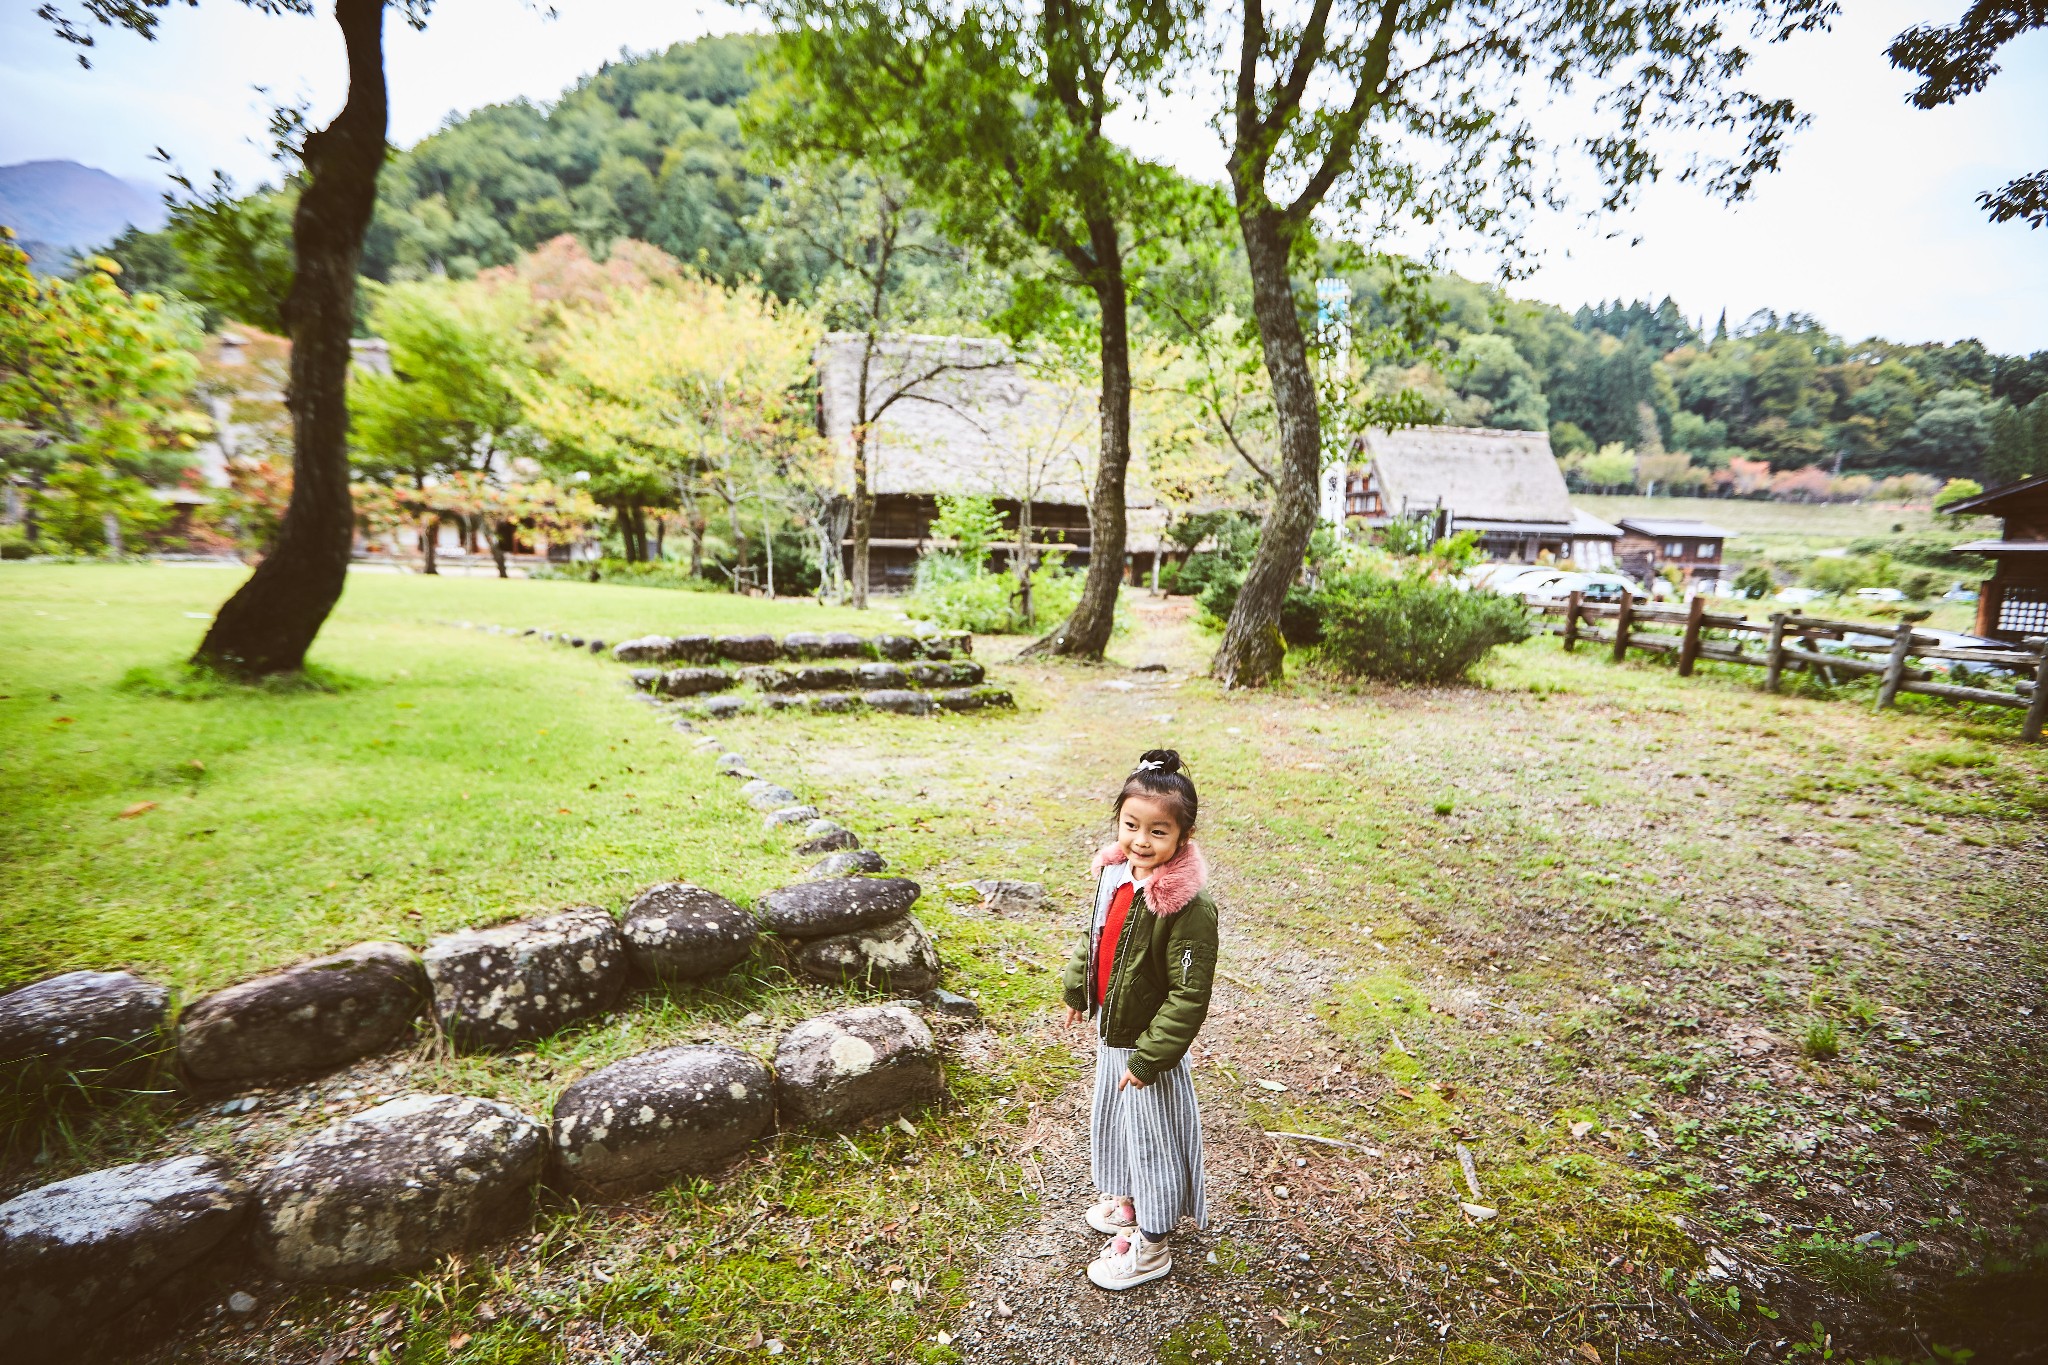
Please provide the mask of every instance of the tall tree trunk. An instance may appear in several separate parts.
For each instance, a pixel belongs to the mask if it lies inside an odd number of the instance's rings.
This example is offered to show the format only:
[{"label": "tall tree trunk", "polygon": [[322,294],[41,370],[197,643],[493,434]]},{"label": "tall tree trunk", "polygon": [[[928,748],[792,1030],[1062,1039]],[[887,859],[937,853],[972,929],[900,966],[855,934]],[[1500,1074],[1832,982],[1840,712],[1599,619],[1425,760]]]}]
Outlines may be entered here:
[{"label": "tall tree trunk", "polygon": [[438,576],[438,532],[440,528],[440,522],[438,516],[430,515],[422,519],[420,535],[423,557],[423,574]]},{"label": "tall tree trunk", "polygon": [[708,528],[707,521],[701,514],[693,509],[687,523],[687,527],[690,539],[690,572],[693,577],[701,577],[703,570],[703,548],[705,535]]},{"label": "tall tree trunk", "polygon": [[1285,651],[1279,620],[1285,597],[1304,560],[1317,516],[1321,445],[1317,398],[1289,273],[1289,237],[1275,212],[1245,208],[1241,194],[1239,215],[1253,289],[1253,303],[1271,383],[1281,451],[1276,493],[1262,525],[1259,542],[1211,666],[1211,674],[1227,687],[1260,686],[1281,676]]},{"label": "tall tree trunk", "polygon": [[1126,483],[1130,455],[1131,387],[1127,290],[1116,224],[1111,218],[1090,222],[1091,242],[1099,267],[1095,287],[1101,314],[1100,333],[1101,394],[1099,399],[1100,443],[1095,481],[1089,505],[1091,536],[1088,565],[1082,593],[1071,616],[1055,630],[1026,648],[1023,654],[1050,654],[1101,660],[1114,628],[1114,612],[1123,574],[1127,538]]},{"label": "tall tree trunk", "polygon": [[307,180],[293,218],[295,278],[283,312],[293,343],[288,400],[294,427],[293,490],[273,549],[218,613],[194,655],[194,662],[236,676],[257,677],[301,670],[308,649],[344,589],[354,527],[349,485],[346,391],[358,264],[384,158],[388,115],[382,48],[383,0],[336,0],[335,18],[344,35],[349,71],[348,101],[331,124],[307,137],[303,157]]},{"label": "tall tree trunk", "polygon": [[501,579],[509,578],[507,559],[512,548],[515,532],[514,524],[508,520],[497,524],[490,539],[491,549],[497,575]]},{"label": "tall tree trunk", "polygon": [[869,469],[867,443],[869,432],[864,421],[854,428],[852,519],[852,607],[866,610],[869,579],[869,544],[871,535],[874,500],[869,490]]}]

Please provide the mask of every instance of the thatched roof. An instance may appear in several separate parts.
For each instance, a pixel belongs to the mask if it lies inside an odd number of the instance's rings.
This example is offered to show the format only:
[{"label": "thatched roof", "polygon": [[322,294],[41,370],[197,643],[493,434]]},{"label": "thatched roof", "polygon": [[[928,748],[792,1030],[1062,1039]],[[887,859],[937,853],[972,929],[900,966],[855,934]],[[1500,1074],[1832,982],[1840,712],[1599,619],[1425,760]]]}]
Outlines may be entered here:
[{"label": "thatched roof", "polygon": [[1568,526],[1575,520],[1566,485],[1544,432],[1432,426],[1389,431],[1374,428],[1365,435],[1363,458],[1370,466],[1388,513],[1397,514],[1443,506],[1460,522],[1536,523]]},{"label": "thatched roof", "polygon": [[[904,334],[882,338],[869,365],[870,412],[901,391],[872,424],[868,444],[871,490],[876,494],[973,494],[1019,499],[1029,488],[1037,502],[1085,505],[1098,445],[1097,396],[1092,387],[1053,385],[1027,372],[1000,340]],[[859,333],[831,333],[816,350],[823,431],[837,451],[837,483],[843,490],[852,488],[853,441],[864,339]],[[1134,489],[1132,505],[1150,501]]]}]

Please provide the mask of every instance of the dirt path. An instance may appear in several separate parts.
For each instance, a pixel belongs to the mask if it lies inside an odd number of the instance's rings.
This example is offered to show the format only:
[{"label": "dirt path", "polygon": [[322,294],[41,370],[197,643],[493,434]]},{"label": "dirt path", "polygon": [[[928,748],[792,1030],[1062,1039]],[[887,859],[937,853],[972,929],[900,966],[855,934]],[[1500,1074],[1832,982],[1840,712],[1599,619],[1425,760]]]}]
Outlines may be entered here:
[{"label": "dirt path", "polygon": [[[1130,668],[1036,667],[1026,681],[1038,704],[992,754],[899,753],[854,737],[808,755],[817,776],[862,785],[877,811],[912,784],[941,846],[958,851],[939,876],[1043,875],[1054,897],[1029,925],[996,917],[1008,960],[1049,975],[1072,943],[1097,801],[1143,747],[1170,743],[1193,757],[1226,925],[1225,980],[1194,1056],[1210,1158],[1211,1229],[1182,1235],[1173,1277],[1118,1297],[1088,1286],[1081,1270],[1102,1241],[1079,1218],[1088,1196],[1085,1059],[1073,1043],[1064,1086],[1038,1103],[1014,1153],[1042,1180],[1042,1201],[988,1244],[954,1333],[969,1359],[995,1362],[1264,1360],[1787,1359],[1812,1330],[1918,1361],[1935,1342],[1976,1342],[1980,1359],[2043,1359],[2048,1293],[2027,1248],[2048,1231],[2039,1195],[2048,1161],[2038,997],[2045,936],[2024,908],[2048,883],[2048,846],[2008,812],[2048,809],[2039,766],[2000,767],[1952,739],[1953,720],[1883,725],[1836,702],[1788,703],[1632,669],[1593,679],[1616,694],[1545,684],[1427,693],[1218,695],[1197,674],[1203,651],[1181,602],[1139,604],[1139,634],[1116,652]],[[1051,1038],[1043,1017],[1009,1041],[1028,1052]]]}]

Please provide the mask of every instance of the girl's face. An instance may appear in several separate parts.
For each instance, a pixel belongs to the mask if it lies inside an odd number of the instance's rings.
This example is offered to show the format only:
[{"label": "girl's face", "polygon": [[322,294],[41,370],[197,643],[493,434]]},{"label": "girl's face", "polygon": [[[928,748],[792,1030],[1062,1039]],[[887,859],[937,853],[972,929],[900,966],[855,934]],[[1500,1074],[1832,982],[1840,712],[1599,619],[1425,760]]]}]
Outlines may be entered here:
[{"label": "girl's face", "polygon": [[1126,796],[1118,815],[1117,841],[1128,859],[1134,875],[1143,876],[1170,860],[1179,849],[1184,837],[1172,805],[1163,799],[1140,794]]}]

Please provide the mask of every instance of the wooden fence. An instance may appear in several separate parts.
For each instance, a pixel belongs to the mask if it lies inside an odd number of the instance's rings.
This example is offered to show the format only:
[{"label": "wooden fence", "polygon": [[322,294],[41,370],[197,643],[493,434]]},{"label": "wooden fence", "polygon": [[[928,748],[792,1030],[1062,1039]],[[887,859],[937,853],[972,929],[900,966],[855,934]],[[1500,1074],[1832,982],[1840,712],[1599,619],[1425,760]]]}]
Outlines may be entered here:
[{"label": "wooden fence", "polygon": [[[1891,626],[1809,618],[1796,611],[1772,613],[1765,622],[1753,622],[1745,615],[1709,611],[1704,597],[1695,597],[1685,606],[1587,602],[1576,591],[1564,602],[1524,599],[1533,610],[1563,617],[1563,624],[1548,626],[1570,652],[1583,642],[1608,646],[1617,663],[1632,649],[1676,655],[1679,676],[1690,676],[1699,660],[1763,668],[1765,689],[1776,692],[1787,668],[1804,668],[1828,684],[1847,676],[1875,676],[1881,679],[1877,706],[1891,706],[1900,692],[2024,709],[2023,739],[2040,742],[2048,715],[2048,637],[2030,638],[2023,646],[1952,648],[1906,624]],[[1914,660],[1975,663],[2032,674],[2032,678],[2016,677],[2011,690],[1941,681],[1936,669],[1915,666]],[[1850,652],[1822,652],[1827,643]]]}]

